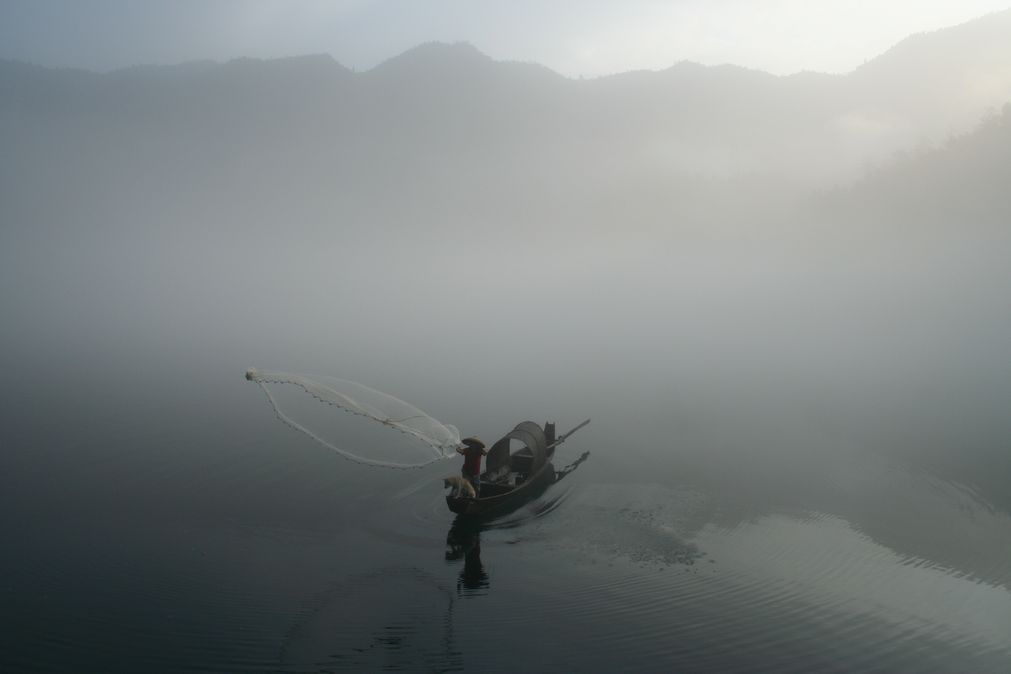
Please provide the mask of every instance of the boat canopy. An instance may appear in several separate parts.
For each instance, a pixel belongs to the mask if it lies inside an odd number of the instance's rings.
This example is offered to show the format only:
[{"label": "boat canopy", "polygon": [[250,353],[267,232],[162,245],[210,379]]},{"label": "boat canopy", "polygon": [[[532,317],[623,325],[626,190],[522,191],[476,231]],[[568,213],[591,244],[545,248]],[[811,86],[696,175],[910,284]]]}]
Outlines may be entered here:
[{"label": "boat canopy", "polygon": [[[525,421],[520,423],[511,431],[493,445],[487,456],[486,463],[486,472],[490,475],[497,475],[508,471],[510,463],[510,440],[514,439],[522,442],[532,455],[530,474],[535,472],[547,461],[547,440],[543,429],[537,424],[531,421]],[[525,452],[521,448],[520,452]]]}]

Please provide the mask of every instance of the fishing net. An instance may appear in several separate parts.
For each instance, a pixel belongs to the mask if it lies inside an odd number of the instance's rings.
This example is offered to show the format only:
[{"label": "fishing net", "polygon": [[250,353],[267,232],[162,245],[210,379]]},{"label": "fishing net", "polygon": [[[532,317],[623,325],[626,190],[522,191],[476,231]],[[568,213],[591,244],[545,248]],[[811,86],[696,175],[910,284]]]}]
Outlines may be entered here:
[{"label": "fishing net", "polygon": [[407,402],[355,382],[324,376],[309,376],[280,372],[266,372],[250,368],[246,373],[246,379],[260,385],[279,419],[316,442],[350,460],[367,465],[389,468],[410,469],[419,468],[456,455],[455,450],[462,445],[459,432],[453,425],[442,423]]}]

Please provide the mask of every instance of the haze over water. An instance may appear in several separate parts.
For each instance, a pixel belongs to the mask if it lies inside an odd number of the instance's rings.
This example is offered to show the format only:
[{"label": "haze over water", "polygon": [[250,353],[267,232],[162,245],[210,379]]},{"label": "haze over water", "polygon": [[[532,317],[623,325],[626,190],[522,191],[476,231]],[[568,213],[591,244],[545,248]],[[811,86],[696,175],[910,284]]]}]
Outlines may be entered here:
[{"label": "haze over water", "polygon": [[[5,533],[1,669],[16,671],[559,671],[1007,671],[1011,663],[1011,308],[1009,169],[1011,165],[1011,14],[1005,12],[907,40],[849,74],[776,77],[743,68],[693,65],[586,80],[565,78],[538,65],[495,61],[467,44],[426,44],[361,73],[323,56],[134,68],[103,74],[0,61],[0,344],[5,382],[0,398],[0,519]],[[455,521],[444,503],[441,478],[460,471],[456,460],[409,472],[369,468],[345,460],[282,424],[244,372],[250,367],[341,376],[402,398],[442,421],[492,442],[525,418],[566,428],[594,419],[558,451],[557,469],[589,450],[589,459],[525,509],[479,527]],[[368,441],[387,443],[379,426]]]}]

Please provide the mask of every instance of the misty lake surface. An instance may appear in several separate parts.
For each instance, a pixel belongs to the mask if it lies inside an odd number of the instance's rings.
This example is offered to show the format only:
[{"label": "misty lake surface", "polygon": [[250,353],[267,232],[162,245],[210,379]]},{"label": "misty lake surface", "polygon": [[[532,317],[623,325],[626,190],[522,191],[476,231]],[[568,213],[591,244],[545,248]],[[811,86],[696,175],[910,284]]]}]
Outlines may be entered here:
[{"label": "misty lake surface", "polygon": [[[591,415],[594,421],[558,449],[556,468],[589,450],[590,458],[529,506],[479,527],[456,521],[446,508],[439,478],[460,470],[456,460],[412,472],[362,467],[320,447],[279,422],[236,358],[223,354],[169,370],[148,363],[100,372],[79,364],[73,381],[30,381],[6,395],[3,464],[3,670],[8,671],[736,671],[897,671],[1006,672],[1011,664],[1011,579],[1008,508],[930,464],[824,446],[792,450],[691,447],[675,420],[655,434],[631,398],[574,409],[560,400],[553,418],[562,430]],[[492,439],[522,419],[524,390],[514,387],[502,395],[520,411],[495,408],[462,429]]]}]

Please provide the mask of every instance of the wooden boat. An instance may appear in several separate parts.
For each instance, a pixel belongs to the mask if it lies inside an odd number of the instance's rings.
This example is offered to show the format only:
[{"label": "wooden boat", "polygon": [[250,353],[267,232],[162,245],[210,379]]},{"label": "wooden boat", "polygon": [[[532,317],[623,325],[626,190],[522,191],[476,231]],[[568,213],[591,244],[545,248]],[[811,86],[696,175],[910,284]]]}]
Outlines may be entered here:
[{"label": "wooden boat", "polygon": [[[575,432],[589,423],[588,419],[563,435],[555,438],[555,427],[553,423],[546,423],[543,428],[534,422],[523,421],[493,445],[486,456],[486,469],[480,476],[480,493],[478,498],[468,498],[451,493],[446,496],[447,505],[452,512],[467,516],[486,516],[503,514],[520,506],[543,493],[546,488],[555,482],[556,472],[551,462],[555,448]],[[515,440],[517,451],[510,451]]]}]

